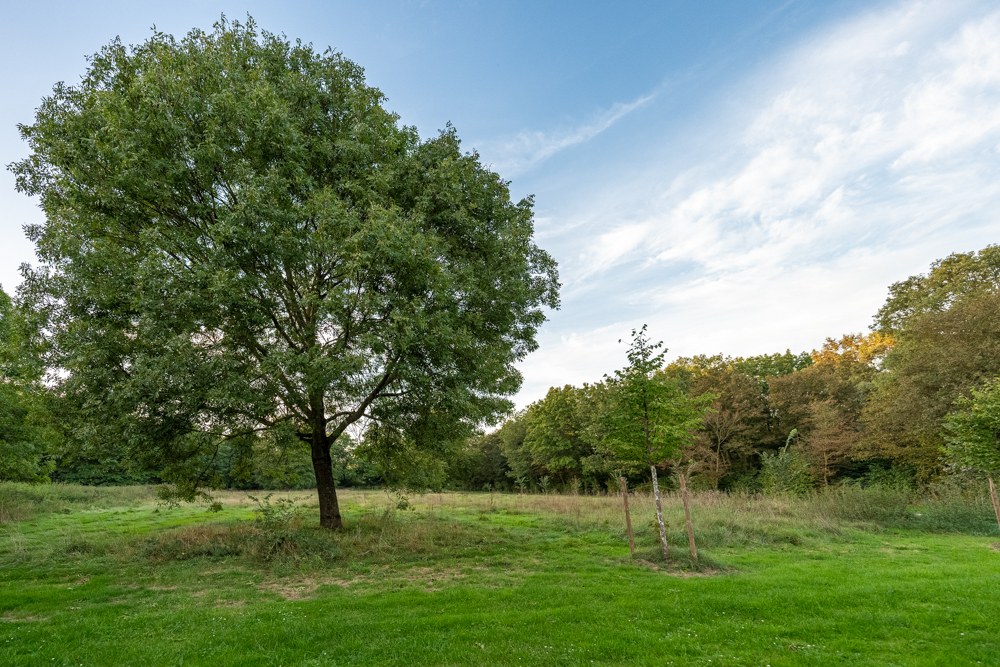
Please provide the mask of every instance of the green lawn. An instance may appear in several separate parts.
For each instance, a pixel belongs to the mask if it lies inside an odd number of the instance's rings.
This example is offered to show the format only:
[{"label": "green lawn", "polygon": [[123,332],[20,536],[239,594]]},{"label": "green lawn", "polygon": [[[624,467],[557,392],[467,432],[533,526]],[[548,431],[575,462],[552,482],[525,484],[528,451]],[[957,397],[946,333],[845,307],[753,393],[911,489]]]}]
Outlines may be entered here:
[{"label": "green lawn", "polygon": [[[1000,665],[1000,538],[985,506],[954,520],[962,532],[941,532],[949,510],[930,504],[844,519],[843,507],[827,499],[787,500],[699,496],[694,519],[704,547],[700,569],[681,559],[666,566],[653,563],[657,543],[644,497],[633,498],[641,553],[630,561],[617,498],[452,494],[411,497],[414,510],[395,510],[396,499],[379,492],[343,492],[347,529],[335,536],[311,527],[315,510],[309,494],[293,494],[305,515],[300,520],[274,502],[270,522],[252,521],[254,504],[239,493],[222,495],[223,511],[211,514],[201,507],[165,508],[145,490],[82,491],[78,486],[45,491],[0,484],[0,586],[0,665],[242,665],[415,664],[884,665]],[[675,552],[683,552],[680,511],[672,499],[670,518]]]}]

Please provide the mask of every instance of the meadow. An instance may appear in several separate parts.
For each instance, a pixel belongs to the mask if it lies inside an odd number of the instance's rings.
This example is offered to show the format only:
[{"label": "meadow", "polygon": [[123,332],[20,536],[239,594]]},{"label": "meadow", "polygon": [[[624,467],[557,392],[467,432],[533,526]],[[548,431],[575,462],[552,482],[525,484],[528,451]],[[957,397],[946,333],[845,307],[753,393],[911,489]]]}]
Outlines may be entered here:
[{"label": "meadow", "polygon": [[1000,665],[1000,536],[986,497],[947,489],[923,498],[902,490],[841,488],[799,498],[698,493],[692,509],[701,555],[697,564],[688,559],[679,499],[667,498],[672,561],[660,561],[650,499],[641,493],[631,497],[638,552],[630,558],[619,497],[601,496],[455,493],[400,496],[380,491],[340,491],[346,529],[338,534],[318,529],[315,502],[311,493],[219,493],[215,512],[202,505],[165,506],[150,487],[95,488],[61,485],[0,484],[0,665],[588,665]]}]

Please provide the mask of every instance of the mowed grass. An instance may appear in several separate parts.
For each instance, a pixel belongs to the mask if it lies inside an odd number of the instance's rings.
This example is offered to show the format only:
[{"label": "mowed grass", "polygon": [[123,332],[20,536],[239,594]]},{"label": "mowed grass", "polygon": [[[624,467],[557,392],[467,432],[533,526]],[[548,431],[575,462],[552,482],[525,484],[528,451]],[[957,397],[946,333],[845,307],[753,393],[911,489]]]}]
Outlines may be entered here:
[{"label": "mowed grass", "polygon": [[1000,665],[1000,536],[985,498],[950,496],[918,502],[903,492],[846,489],[803,499],[698,494],[693,512],[703,554],[699,565],[687,561],[680,502],[668,499],[673,560],[660,564],[649,497],[632,497],[639,553],[630,559],[619,498],[551,495],[433,494],[409,497],[411,509],[399,509],[398,498],[383,492],[341,491],[347,528],[337,535],[313,527],[317,514],[311,493],[276,494],[266,500],[263,520],[247,494],[220,493],[221,513],[199,506],[163,507],[148,488],[106,489],[2,484],[0,496],[0,665],[588,665]]}]

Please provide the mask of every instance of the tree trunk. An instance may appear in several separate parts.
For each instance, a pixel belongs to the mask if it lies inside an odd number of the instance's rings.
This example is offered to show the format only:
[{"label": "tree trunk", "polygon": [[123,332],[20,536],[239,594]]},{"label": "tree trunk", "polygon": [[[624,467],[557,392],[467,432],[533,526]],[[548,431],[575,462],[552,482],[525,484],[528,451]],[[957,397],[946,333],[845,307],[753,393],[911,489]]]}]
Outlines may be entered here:
[{"label": "tree trunk", "polygon": [[665,561],[668,557],[668,545],[666,535],[665,523],[663,517],[661,498],[655,463],[650,465],[651,475],[659,533],[662,554]]},{"label": "tree trunk", "polygon": [[635,547],[629,506],[627,482],[624,476],[619,476],[620,485],[622,490],[628,540],[630,551],[630,555],[633,559],[635,555]]},{"label": "tree trunk", "polygon": [[325,528],[336,530],[342,529],[343,525],[336,493],[330,449],[330,443],[324,429],[312,433],[311,454],[316,480],[320,514],[320,525]]},{"label": "tree trunk", "polygon": [[698,554],[694,535],[690,509],[689,504],[689,497],[686,484],[686,474],[680,471],[679,476],[680,488],[682,496],[682,500],[685,513],[685,518],[690,554],[693,561],[698,561]]},{"label": "tree trunk", "polygon": [[998,493],[992,476],[988,476],[988,481],[990,494],[998,525],[1000,528],[1000,499],[998,499]]},{"label": "tree trunk", "polygon": [[721,449],[722,445],[721,440],[718,444],[715,454],[715,480],[714,484],[716,489],[718,489],[719,483],[720,478],[721,480]]}]

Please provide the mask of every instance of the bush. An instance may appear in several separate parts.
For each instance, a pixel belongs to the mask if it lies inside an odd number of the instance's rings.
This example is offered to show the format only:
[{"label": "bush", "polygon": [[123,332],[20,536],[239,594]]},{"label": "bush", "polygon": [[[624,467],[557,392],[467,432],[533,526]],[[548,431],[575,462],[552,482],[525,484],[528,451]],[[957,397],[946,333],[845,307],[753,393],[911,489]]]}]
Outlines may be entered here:
[{"label": "bush", "polygon": [[763,453],[762,458],[761,470],[759,476],[762,491],[767,494],[786,494],[798,496],[803,496],[810,492],[815,486],[815,480],[811,471],[808,459],[796,448],[792,448],[787,445],[775,453]]}]

